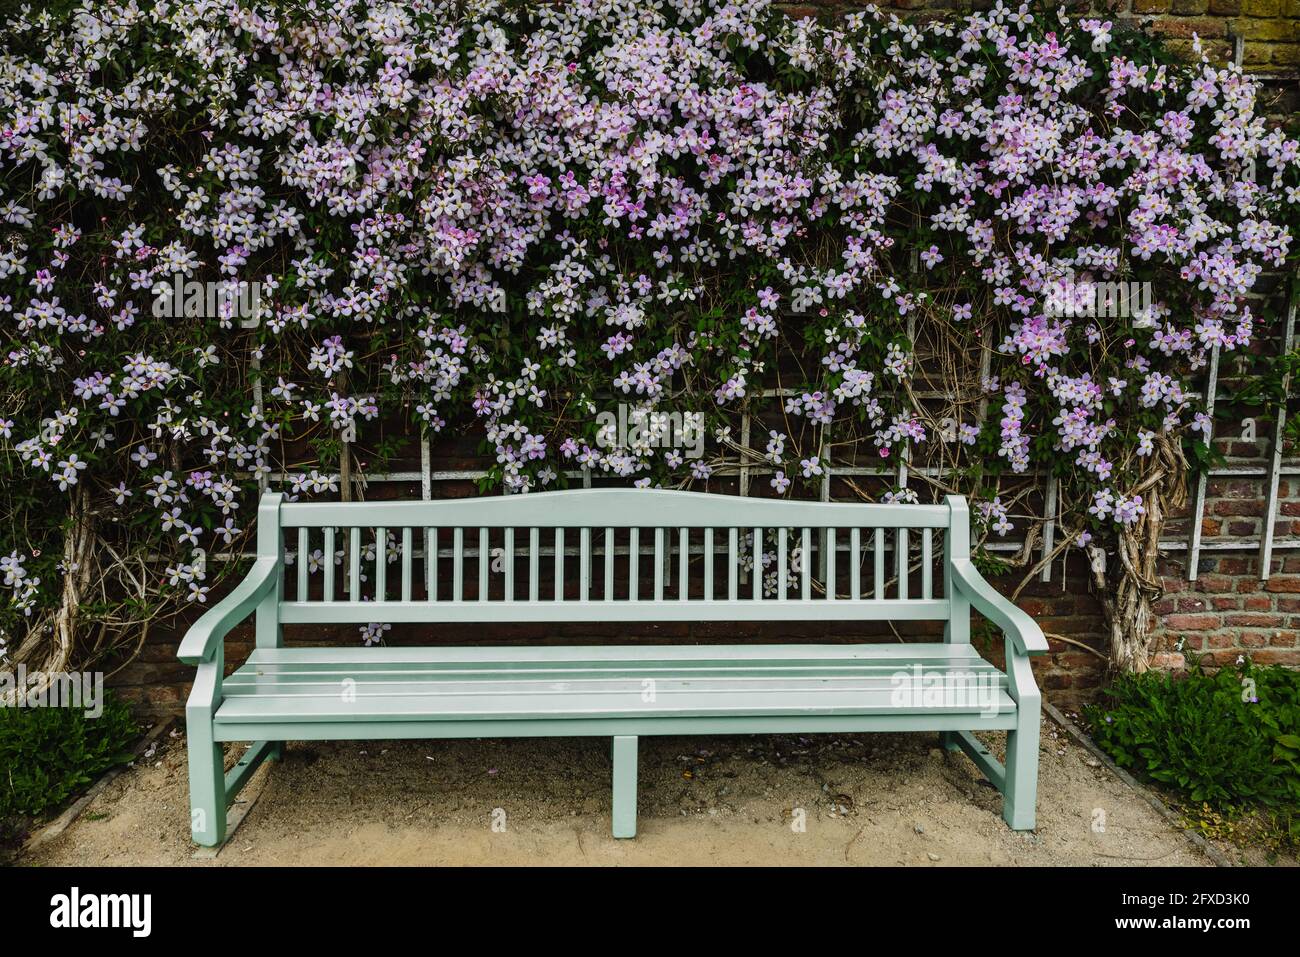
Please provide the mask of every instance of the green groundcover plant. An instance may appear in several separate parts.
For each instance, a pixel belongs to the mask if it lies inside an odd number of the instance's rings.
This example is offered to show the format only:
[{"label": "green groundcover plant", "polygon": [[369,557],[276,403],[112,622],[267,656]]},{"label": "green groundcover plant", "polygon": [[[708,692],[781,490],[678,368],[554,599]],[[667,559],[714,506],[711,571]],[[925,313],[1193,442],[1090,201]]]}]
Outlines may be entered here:
[{"label": "green groundcover plant", "polygon": [[127,705],[110,693],[106,695],[102,714],[92,719],[79,708],[0,708],[0,836],[14,833],[18,819],[39,817],[58,807],[72,795],[82,790],[106,770],[133,758],[130,747],[140,730]]},{"label": "green groundcover plant", "polygon": [[1182,799],[1221,813],[1257,809],[1280,813],[1294,828],[1300,814],[1300,674],[1277,666],[1259,667],[1241,658],[1235,666],[1209,674],[1197,662],[1189,675],[1180,677],[1156,672],[1124,675],[1108,688],[1102,702],[1086,710],[1096,741],[1118,763],[1170,788]]}]

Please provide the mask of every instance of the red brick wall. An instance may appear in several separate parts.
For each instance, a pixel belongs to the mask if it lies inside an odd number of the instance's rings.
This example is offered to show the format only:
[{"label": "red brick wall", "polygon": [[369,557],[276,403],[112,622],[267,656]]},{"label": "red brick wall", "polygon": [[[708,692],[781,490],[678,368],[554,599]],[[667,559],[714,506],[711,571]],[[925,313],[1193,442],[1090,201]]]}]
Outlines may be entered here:
[{"label": "red brick wall", "polygon": [[[1185,554],[1169,554],[1161,561],[1165,594],[1155,607],[1161,617],[1157,635],[1163,648],[1172,652],[1177,641],[1212,665],[1231,664],[1239,655],[1248,655],[1257,663],[1300,667],[1300,549],[1280,549],[1274,552],[1270,579],[1261,582],[1258,547],[1265,504],[1260,480],[1211,480],[1203,529],[1207,541],[1214,542],[1228,529],[1236,529],[1227,535],[1245,541],[1246,547],[1230,551],[1202,552],[1196,582],[1187,581]],[[1278,518],[1275,527],[1278,538],[1291,537],[1299,525],[1300,505],[1298,483],[1284,479],[1280,484]]]}]

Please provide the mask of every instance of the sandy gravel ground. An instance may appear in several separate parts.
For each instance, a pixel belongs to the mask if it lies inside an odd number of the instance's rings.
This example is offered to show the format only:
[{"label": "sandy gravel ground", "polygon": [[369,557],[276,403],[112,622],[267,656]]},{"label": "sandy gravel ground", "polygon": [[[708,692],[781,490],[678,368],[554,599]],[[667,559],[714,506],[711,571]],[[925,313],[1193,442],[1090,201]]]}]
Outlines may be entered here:
[{"label": "sandy gravel ground", "polygon": [[[1010,832],[1000,819],[1001,796],[986,784],[966,757],[942,753],[934,733],[641,739],[639,833],[635,841],[615,841],[609,834],[609,759],[606,739],[292,743],[283,762],[266,766],[248,786],[259,794],[249,814],[216,860],[195,860],[188,836],[184,739],[178,732],[107,787],[65,833],[20,861],[37,865],[163,864],[226,865],[538,864],[971,865],[1210,865],[1208,858],[1047,718],[1043,724],[1038,830],[1030,835]],[[995,751],[1002,749],[1001,735],[987,736]]]}]

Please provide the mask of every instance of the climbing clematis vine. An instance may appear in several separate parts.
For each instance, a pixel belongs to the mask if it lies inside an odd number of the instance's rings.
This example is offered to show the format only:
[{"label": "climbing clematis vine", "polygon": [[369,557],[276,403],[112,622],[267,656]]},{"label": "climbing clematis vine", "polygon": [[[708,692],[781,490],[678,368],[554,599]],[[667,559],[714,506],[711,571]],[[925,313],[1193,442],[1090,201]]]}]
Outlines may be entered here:
[{"label": "climbing clematis vine", "polygon": [[[1011,532],[1021,508],[1004,483],[1047,470],[1061,477],[1062,520],[1091,540],[1141,520],[1146,504],[1135,490],[1156,446],[1202,441],[1208,424],[1194,382],[1212,352],[1247,348],[1260,322],[1248,296],[1264,272],[1293,269],[1300,200],[1300,145],[1263,120],[1258,83],[1233,67],[1172,60],[1146,38],[1035,4],[911,24],[872,7],[834,20],[790,19],[763,0],[569,0],[565,3],[84,0],[55,14],[32,6],[9,16],[0,66],[0,449],[7,489],[0,556],[10,631],[60,599],[59,582],[88,559],[60,546],[76,494],[93,520],[107,604],[205,603],[215,566],[205,553],[238,546],[251,522],[258,484],[283,471],[290,496],[336,494],[341,443],[378,450],[377,429],[474,433],[485,442],[495,483],[508,493],[553,487],[575,468],[629,483],[705,486],[726,476],[740,412],[769,404],[750,460],[766,467],[765,494],[811,495],[844,447],[884,469],[943,453],[989,535]],[[701,459],[643,440],[600,441],[597,412],[613,405],[703,414],[712,445]],[[919,394],[936,350],[948,356],[985,356],[934,400]],[[931,494],[916,482],[879,492],[895,502]],[[1118,285],[1144,292],[1118,303],[1091,294]]]}]

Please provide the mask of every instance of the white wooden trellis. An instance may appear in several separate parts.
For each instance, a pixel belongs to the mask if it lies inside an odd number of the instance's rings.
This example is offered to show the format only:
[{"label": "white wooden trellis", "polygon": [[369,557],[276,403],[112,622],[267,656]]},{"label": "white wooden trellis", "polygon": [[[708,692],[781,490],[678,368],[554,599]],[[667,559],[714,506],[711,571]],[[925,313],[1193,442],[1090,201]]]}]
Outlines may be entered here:
[{"label": "white wooden trellis", "polygon": [[[264,392],[261,371],[260,347],[256,347],[250,359],[249,365],[252,381],[252,390],[254,405],[259,414],[265,415],[263,406]],[[269,482],[265,472],[258,475],[258,486],[259,496],[267,490]]]},{"label": "white wooden trellis", "polygon": [[[1259,560],[1260,580],[1267,580],[1271,574],[1272,554],[1277,545],[1274,535],[1280,479],[1283,473],[1282,462],[1287,405],[1285,397],[1290,386],[1289,374],[1282,379],[1283,400],[1276,413],[1267,487],[1265,510],[1261,532]],[[1284,356],[1292,350],[1294,342],[1297,301],[1300,297],[1300,282],[1294,282],[1284,326],[1282,352]]]},{"label": "white wooden trellis", "polygon": [[[1042,555],[1044,559],[1051,554],[1055,544],[1056,518],[1058,510],[1058,478],[1053,474],[1048,476],[1045,497]],[[1039,577],[1041,582],[1051,582],[1051,561],[1044,561]]]},{"label": "white wooden trellis", "polygon": [[[1197,480],[1191,516],[1190,538],[1188,546],[1189,555],[1186,568],[1188,581],[1195,581],[1198,575],[1199,557],[1202,545],[1202,532],[1208,477],[1206,472],[1202,470]],[[1219,344],[1212,346],[1205,397],[1207,419],[1204,440],[1207,451],[1211,449],[1213,440],[1213,417],[1217,390],[1220,353]]]},{"label": "white wooden trellis", "polygon": [[[1189,581],[1195,581],[1198,575],[1200,554],[1204,551],[1240,551],[1251,547],[1243,541],[1222,541],[1209,543],[1203,542],[1202,529],[1208,478],[1265,478],[1266,496],[1259,543],[1260,581],[1267,580],[1271,573],[1272,557],[1275,550],[1300,548],[1300,538],[1277,539],[1275,529],[1281,476],[1300,476],[1300,468],[1282,466],[1286,404],[1284,400],[1277,412],[1268,466],[1235,466],[1206,470],[1198,479],[1192,507],[1189,538],[1186,543],[1161,541],[1161,551],[1188,550],[1187,575]],[[1280,354],[1284,356],[1294,348],[1297,301],[1300,297],[1300,283],[1293,283],[1281,336]],[[1205,397],[1207,415],[1212,418],[1217,396],[1219,353],[1217,346],[1212,352]],[[1289,386],[1289,377],[1284,377],[1282,389],[1284,396]],[[1212,438],[1212,424],[1206,435],[1207,447]]]},{"label": "white wooden trellis", "polygon": [[[1205,542],[1200,533],[1205,504],[1206,478],[1262,478],[1266,480],[1266,508],[1259,544],[1261,581],[1268,578],[1274,551],[1300,549],[1300,537],[1278,538],[1275,531],[1281,477],[1300,476],[1300,466],[1284,466],[1282,432],[1286,418],[1284,405],[1275,424],[1271,454],[1267,466],[1230,466],[1206,471],[1197,482],[1191,533],[1186,541],[1161,540],[1161,552],[1188,551],[1188,578],[1195,581],[1200,554],[1205,551],[1244,551],[1253,546],[1240,540]],[[950,472],[943,468],[913,465],[905,448],[895,469],[843,465],[832,468],[829,461],[830,427],[822,431],[820,450],[825,469],[818,494],[822,501],[830,500],[833,475],[847,477],[893,478],[904,489],[912,473],[941,479]],[[421,470],[365,474],[366,483],[420,483],[422,498],[432,498],[434,482],[481,480],[489,474],[485,469],[433,470],[429,435],[421,436]],[[741,453],[737,469],[741,496],[751,495],[754,476],[774,473],[774,468],[751,464],[752,415],[747,410],[741,414]],[[1025,478],[1045,478],[1045,499],[1042,555],[1047,556],[1055,546],[1055,533],[1059,509],[1059,483],[1055,476],[1029,472]],[[1294,349],[1297,302],[1300,297],[1300,283],[1294,283],[1291,293],[1281,340],[1283,355]],[[1207,412],[1212,413],[1217,393],[1218,351],[1212,351],[1206,397]],[[981,386],[990,376],[992,350],[988,342],[981,342],[980,368]],[[257,475],[259,489],[290,480],[290,472],[282,471]],[[1016,553],[1023,548],[1023,542],[986,542],[985,549],[992,552]],[[591,487],[593,478],[590,468],[563,471],[565,478],[581,480],[584,487]],[[247,558],[251,554],[226,551],[206,555],[205,559],[225,562]],[[989,398],[982,394],[976,420],[981,428],[988,417]],[[330,477],[351,485],[350,464],[344,455],[339,474]],[[758,394],[765,399],[786,398],[796,390],[768,389]],[[253,383],[253,398],[260,408],[262,387],[259,376]],[[1045,564],[1039,579],[1050,582],[1051,564]],[[237,478],[252,479],[253,473],[237,472]],[[149,561],[168,561],[164,556],[149,555]],[[922,397],[944,398],[942,394],[917,393]],[[909,336],[915,337],[915,323],[909,323]],[[261,365],[254,358],[249,365],[255,370]],[[703,553],[692,546],[690,554]],[[472,547],[464,553],[475,557]],[[417,550],[413,557],[422,557],[422,550]],[[352,443],[344,441],[346,451]]]}]

